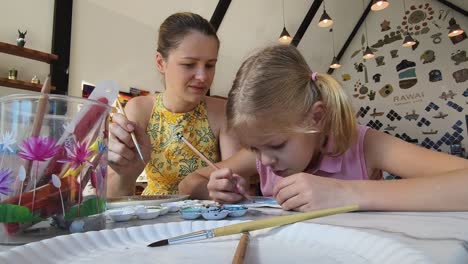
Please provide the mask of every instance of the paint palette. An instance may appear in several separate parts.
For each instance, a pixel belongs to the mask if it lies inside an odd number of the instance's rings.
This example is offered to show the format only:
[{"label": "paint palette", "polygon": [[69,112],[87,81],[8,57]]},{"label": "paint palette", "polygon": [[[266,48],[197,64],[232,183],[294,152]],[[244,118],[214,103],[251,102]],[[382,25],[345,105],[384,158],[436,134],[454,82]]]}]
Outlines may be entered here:
[{"label": "paint palette", "polygon": [[242,205],[225,205],[223,206],[210,206],[200,207],[196,206],[192,207],[182,208],[180,212],[182,218],[188,220],[193,220],[198,218],[201,216],[207,220],[220,220],[226,218],[227,216],[234,217],[241,217],[247,213],[248,208]]},{"label": "paint palette", "polygon": [[163,215],[169,212],[169,208],[160,206],[144,206],[140,205],[135,207],[127,207],[116,209],[107,210],[106,212],[107,216],[111,218],[114,222],[118,222],[129,221],[134,218],[141,220],[146,220],[153,219],[159,216],[159,215]]}]

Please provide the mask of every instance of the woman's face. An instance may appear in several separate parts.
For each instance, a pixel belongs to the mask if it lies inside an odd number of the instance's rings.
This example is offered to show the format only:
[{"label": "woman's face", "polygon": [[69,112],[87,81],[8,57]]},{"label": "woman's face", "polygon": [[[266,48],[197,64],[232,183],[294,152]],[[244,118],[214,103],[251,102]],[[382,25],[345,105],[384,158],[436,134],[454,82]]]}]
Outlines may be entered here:
[{"label": "woman's face", "polygon": [[218,53],[219,44],[216,38],[212,36],[208,36],[198,32],[191,32],[182,39],[178,47],[169,51],[168,58],[164,59],[158,52],[157,59],[158,69],[164,74],[165,82],[167,91],[180,97],[185,101],[197,103],[204,97],[211,85],[214,77]]}]

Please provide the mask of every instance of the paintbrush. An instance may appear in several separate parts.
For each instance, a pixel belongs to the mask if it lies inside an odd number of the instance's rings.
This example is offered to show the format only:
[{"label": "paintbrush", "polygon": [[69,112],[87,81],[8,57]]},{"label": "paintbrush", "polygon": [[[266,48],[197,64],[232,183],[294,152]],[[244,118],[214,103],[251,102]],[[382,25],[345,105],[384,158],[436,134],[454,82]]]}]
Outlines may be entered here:
[{"label": "paintbrush", "polygon": [[244,263],[247,247],[249,240],[249,232],[244,232],[242,235],[237,247],[235,254],[232,261],[232,264],[240,264]]},{"label": "paintbrush", "polygon": [[[131,132],[130,134],[133,142],[135,146],[140,157],[140,158],[144,164],[145,166],[146,164],[146,163],[143,156],[140,146],[137,140],[134,132]],[[121,104],[119,100],[117,98],[116,103],[118,108],[123,115],[128,119],[124,110],[124,109]]]},{"label": "paintbrush", "polygon": [[350,205],[348,206],[325,209],[302,213],[273,217],[269,218],[225,226],[212,229],[198,231],[175,237],[154,242],[148,245],[148,247],[157,247],[166,245],[212,238],[236,234],[267,228],[281,226],[311,219],[330,215],[355,211],[360,208],[356,205]]},{"label": "paintbrush", "polygon": [[[176,137],[180,140],[181,140],[193,151],[215,170],[219,170],[220,168],[217,166],[202,153],[191,144],[179,131],[176,135]],[[243,194],[239,193],[246,199],[250,201],[255,202],[248,194],[244,193]],[[237,189],[237,183],[235,186],[236,186]]]}]

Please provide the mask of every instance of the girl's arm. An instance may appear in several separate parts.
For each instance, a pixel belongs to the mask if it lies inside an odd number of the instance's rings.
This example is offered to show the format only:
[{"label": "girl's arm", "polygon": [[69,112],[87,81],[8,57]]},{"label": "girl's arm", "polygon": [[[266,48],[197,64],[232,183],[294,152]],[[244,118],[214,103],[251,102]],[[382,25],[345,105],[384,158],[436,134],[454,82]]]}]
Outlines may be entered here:
[{"label": "girl's arm", "polygon": [[438,211],[461,210],[468,210],[468,192],[466,188],[468,184],[468,160],[443,153],[430,150],[408,143],[389,135],[371,129],[366,132],[364,147],[366,163],[369,173],[379,169],[404,178],[400,180],[370,181],[355,181],[351,182],[353,193],[358,194],[357,199],[364,210],[433,210]]},{"label": "girl's arm", "polygon": [[210,175],[215,171],[213,168],[209,167],[202,168],[186,176],[179,184],[179,193],[183,194],[187,194],[194,199],[212,199],[209,192],[219,192],[231,183],[228,178],[234,174],[241,175],[248,183],[250,178],[257,173],[255,159],[256,161],[256,154],[248,150],[242,149],[228,159],[215,164],[220,168],[229,168],[232,175],[226,175],[226,179],[218,179],[213,185],[214,189],[209,190],[207,186],[210,179]]}]

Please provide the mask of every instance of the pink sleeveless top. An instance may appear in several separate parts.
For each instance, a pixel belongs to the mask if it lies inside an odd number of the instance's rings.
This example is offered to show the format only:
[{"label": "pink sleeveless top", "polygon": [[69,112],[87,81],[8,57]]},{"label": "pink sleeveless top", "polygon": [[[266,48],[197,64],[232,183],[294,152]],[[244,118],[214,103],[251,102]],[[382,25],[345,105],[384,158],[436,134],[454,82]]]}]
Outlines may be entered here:
[{"label": "pink sleeveless top", "polygon": [[[346,180],[365,180],[369,179],[367,172],[367,168],[364,155],[364,138],[369,127],[360,125],[358,125],[358,138],[354,144],[346,152],[339,156],[332,157],[327,155],[324,155],[317,166],[314,166],[314,169],[307,169],[305,172],[320,176]],[[282,177],[275,174],[270,167],[262,165],[260,160],[258,158],[256,161],[257,168],[260,178],[261,191],[264,196],[272,196],[274,187],[276,184]],[[334,144],[333,140],[329,139],[326,146],[326,149],[331,151]]]}]

